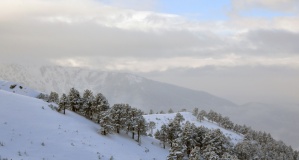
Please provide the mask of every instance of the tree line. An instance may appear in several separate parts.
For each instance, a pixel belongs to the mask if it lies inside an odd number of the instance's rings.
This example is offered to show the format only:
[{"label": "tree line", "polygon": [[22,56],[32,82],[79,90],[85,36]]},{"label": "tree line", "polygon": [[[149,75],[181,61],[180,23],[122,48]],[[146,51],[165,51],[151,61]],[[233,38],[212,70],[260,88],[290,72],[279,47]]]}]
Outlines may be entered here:
[{"label": "tree line", "polygon": [[60,98],[56,92],[52,92],[48,95],[41,93],[37,98],[43,99],[45,101],[54,103],[58,104],[57,111],[65,114],[65,110],[68,109],[77,113],[85,117],[98,123],[101,127],[100,134],[105,135],[110,134],[114,132],[119,133],[123,130],[127,133],[131,133],[133,139],[135,139],[135,134],[137,137],[137,142],[140,142],[140,136],[146,134],[147,129],[148,125],[142,115],[144,114],[141,110],[133,107],[127,104],[114,104],[111,108],[104,94],[98,93],[94,96],[93,92],[88,89],[84,91],[83,96],[81,96],[79,91],[75,88],[71,88],[68,94],[62,94]]}]

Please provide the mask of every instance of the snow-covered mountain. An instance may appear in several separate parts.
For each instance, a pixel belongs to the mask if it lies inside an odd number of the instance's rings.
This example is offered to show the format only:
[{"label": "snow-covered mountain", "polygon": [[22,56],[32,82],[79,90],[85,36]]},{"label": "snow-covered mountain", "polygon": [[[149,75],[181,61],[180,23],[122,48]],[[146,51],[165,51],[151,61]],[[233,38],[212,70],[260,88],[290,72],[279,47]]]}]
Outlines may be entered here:
[{"label": "snow-covered mountain", "polygon": [[110,104],[121,103],[127,103],[132,106],[144,109],[145,111],[149,111],[149,107],[155,111],[159,111],[162,109],[167,110],[170,108],[177,110],[184,108],[190,109],[196,106],[207,110],[220,107],[232,107],[237,105],[229,101],[212,95],[206,92],[193,90],[155,81],[134,75],[125,73],[109,72],[90,70],[86,69],[51,66],[33,67],[29,67],[18,65],[2,65],[0,68],[0,79],[16,82],[27,85],[32,88],[44,92],[49,93],[51,90],[59,93],[68,93],[70,88],[74,87],[80,91],[84,91],[86,89],[91,89],[94,93],[101,92],[106,96]]},{"label": "snow-covered mountain", "polygon": [[107,160],[112,157],[116,160],[139,160],[137,159],[150,160],[155,159],[160,160],[164,160],[168,154],[168,150],[160,148],[158,140],[150,137],[142,137],[142,142],[140,145],[129,136],[124,133],[119,135],[115,134],[104,136],[98,133],[100,127],[97,123],[92,122],[81,116],[69,111],[64,115],[53,110],[48,106],[49,104],[39,99],[12,93],[2,90],[0,90],[0,158],[29,160],[36,159],[45,159],[49,160],[53,159],[57,160],[80,159],[96,160],[98,159]]},{"label": "snow-covered mountain", "polygon": [[[137,159],[150,160],[154,159],[159,160],[164,160],[169,153],[169,148],[163,149],[159,141],[151,137],[143,136],[140,145],[124,132],[120,134],[115,134],[104,136],[98,133],[100,129],[99,125],[73,112],[69,111],[64,115],[50,108],[48,103],[36,98],[32,97],[30,93],[22,95],[0,89],[0,159],[21,159],[25,160],[38,159],[61,159],[65,160],[72,159],[85,159],[94,160],[98,159],[107,160],[112,158],[115,160],[139,160]],[[196,118],[190,113],[185,112],[181,114],[185,117],[185,121],[190,121],[198,126],[202,125],[209,128],[220,129],[227,136],[231,137],[234,143],[241,141],[244,137],[233,132],[224,129],[215,124],[205,121],[201,122],[197,122]],[[145,116],[146,121],[155,121],[158,129],[163,124],[174,118],[175,114],[154,114]]]}]

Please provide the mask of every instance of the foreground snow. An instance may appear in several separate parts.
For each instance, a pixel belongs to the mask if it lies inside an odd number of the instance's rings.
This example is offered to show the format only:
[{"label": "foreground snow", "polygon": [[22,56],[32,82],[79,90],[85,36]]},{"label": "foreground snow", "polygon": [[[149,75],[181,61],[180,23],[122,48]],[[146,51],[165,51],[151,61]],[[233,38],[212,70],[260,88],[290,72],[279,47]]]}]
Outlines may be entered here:
[{"label": "foreground snow", "polygon": [[139,160],[165,159],[168,154],[168,149],[162,149],[159,145],[158,141],[150,137],[142,137],[142,141],[141,146],[124,133],[119,135],[117,134],[106,136],[98,135],[99,125],[92,122],[72,112],[68,111],[64,115],[52,110],[48,106],[49,104],[41,100],[30,97],[7,92],[7,91],[0,90],[0,158],[31,160],[32,159],[53,159],[57,160],[80,159],[96,160],[97,159],[109,159],[113,156],[114,160]]}]

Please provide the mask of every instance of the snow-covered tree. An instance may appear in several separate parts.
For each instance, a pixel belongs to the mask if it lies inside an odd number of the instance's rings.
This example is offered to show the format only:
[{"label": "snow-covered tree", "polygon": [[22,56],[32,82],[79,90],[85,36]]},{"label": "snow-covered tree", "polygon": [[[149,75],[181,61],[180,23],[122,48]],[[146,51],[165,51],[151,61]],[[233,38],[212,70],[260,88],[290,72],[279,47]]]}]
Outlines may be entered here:
[{"label": "snow-covered tree", "polygon": [[112,132],[114,129],[112,122],[111,115],[110,117],[110,112],[108,111],[104,111],[106,112],[103,112],[100,120],[101,132],[101,134],[106,135],[112,133]]},{"label": "snow-covered tree", "polygon": [[157,130],[157,132],[155,134],[155,138],[161,141],[163,145],[164,150],[165,149],[165,145],[168,139],[167,134],[168,131],[166,130],[168,130],[166,125],[164,123],[161,127],[161,130]]},{"label": "snow-covered tree", "polygon": [[79,91],[74,88],[71,88],[68,95],[68,100],[69,104],[68,104],[71,110],[76,112],[80,110],[82,100],[81,102],[81,99]]},{"label": "snow-covered tree", "polygon": [[181,139],[181,143],[185,145],[186,147],[186,153],[189,158],[189,156],[191,151],[195,144],[195,141],[193,137],[194,135],[194,131],[192,126],[191,128],[191,124],[188,120],[185,125],[183,127],[181,134],[179,136]]},{"label": "snow-covered tree", "polygon": [[201,149],[203,150],[203,153],[208,152],[215,152],[219,157],[224,154],[223,153],[228,151],[230,148],[231,147],[228,140],[227,139],[220,130],[221,129],[215,129],[217,130],[212,130],[206,133],[203,140],[203,145]]},{"label": "snow-covered tree", "polygon": [[87,90],[84,91],[82,99],[83,103],[83,113],[85,116],[86,117],[90,119],[92,119],[92,106],[94,102],[94,97],[92,91],[87,89]]},{"label": "snow-covered tree", "polygon": [[200,122],[204,120],[204,117],[208,116],[207,115],[207,114],[205,110],[202,110],[198,113],[197,118]]},{"label": "snow-covered tree", "polygon": [[36,97],[39,99],[41,99],[45,101],[49,101],[48,100],[49,95],[42,93],[41,93]]},{"label": "snow-covered tree", "polygon": [[63,110],[63,114],[65,114],[65,109],[67,108],[68,100],[66,94],[62,94],[61,98],[60,98],[58,111],[61,112],[59,111]]},{"label": "snow-covered tree", "polygon": [[48,102],[52,102],[58,104],[59,104],[59,97],[58,93],[54,92],[51,92],[48,98]]},{"label": "snow-covered tree", "polygon": [[91,106],[92,112],[92,117],[97,120],[98,124],[99,122],[102,114],[101,113],[108,110],[109,109],[109,105],[108,101],[104,95],[100,93],[97,93],[95,97],[93,103],[92,108]]},{"label": "snow-covered tree", "polygon": [[135,124],[134,129],[137,133],[137,142],[140,142],[140,136],[146,134],[146,130],[147,126],[146,122],[143,116],[138,116],[136,120],[136,126]]},{"label": "snow-covered tree", "polygon": [[192,115],[196,117],[197,117],[198,113],[199,113],[199,109],[198,108],[194,108],[192,112]]},{"label": "snow-covered tree", "polygon": [[150,121],[148,125],[148,127],[150,130],[150,134],[153,135],[153,129],[155,129],[156,125],[156,123],[152,121]]},{"label": "snow-covered tree", "polygon": [[125,125],[126,121],[126,116],[124,110],[124,108],[128,105],[126,104],[114,104],[109,111],[110,111],[110,115],[113,122],[112,123],[114,128],[117,133],[120,133],[120,130],[124,128],[126,124]]},{"label": "snow-covered tree", "polygon": [[174,121],[178,121],[176,122],[180,123],[185,120],[183,116],[184,115],[182,115],[179,113],[178,112],[174,118]]},{"label": "snow-covered tree", "polygon": [[167,160],[183,160],[185,153],[184,155],[186,148],[187,147],[183,144],[182,143],[180,138],[178,138],[174,140],[173,143],[172,147],[171,147],[169,155],[167,156]]},{"label": "snow-covered tree", "polygon": [[173,142],[177,137],[178,139],[179,134],[181,131],[181,126],[178,120],[174,120],[168,124],[167,127],[167,136],[168,142],[172,148]]}]

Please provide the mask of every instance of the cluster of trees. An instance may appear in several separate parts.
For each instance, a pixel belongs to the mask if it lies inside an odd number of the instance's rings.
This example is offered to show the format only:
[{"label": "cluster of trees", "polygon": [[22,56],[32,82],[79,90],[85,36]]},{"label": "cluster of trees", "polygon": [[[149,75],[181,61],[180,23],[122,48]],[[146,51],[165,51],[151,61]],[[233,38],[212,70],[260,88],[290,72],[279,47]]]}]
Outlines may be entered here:
[{"label": "cluster of trees", "polygon": [[85,90],[82,97],[81,97],[80,93],[77,89],[73,88],[71,88],[68,94],[62,94],[60,98],[59,97],[58,93],[54,92],[52,92],[48,95],[41,93],[37,98],[43,99],[44,100],[48,102],[52,102],[58,104],[58,111],[63,111],[64,115],[65,114],[65,110],[68,109],[78,113],[88,118],[89,119],[96,121],[99,123],[102,112],[103,112],[109,109],[109,104],[107,100],[103,94],[99,93],[95,95],[93,93],[91,90]]},{"label": "cluster of trees", "polygon": [[230,142],[219,129],[214,130],[210,130],[202,126],[196,127],[192,122],[192,124],[188,121],[184,124],[180,123],[185,119],[179,112],[176,116],[169,124],[162,125],[161,129],[155,133],[155,137],[160,140],[164,148],[167,143],[171,147],[170,152],[167,158],[169,160],[178,160],[187,159],[191,160],[208,159],[230,159],[232,160],[237,158],[233,151],[233,146]]},{"label": "cluster of trees", "polygon": [[210,110],[207,114],[207,112],[203,110],[199,111],[197,107],[193,111],[193,115],[196,116],[199,121],[201,121],[205,118],[210,121],[216,122],[220,126],[226,129],[234,131],[239,134],[244,135],[244,140],[236,145],[233,149],[234,154],[240,159],[273,159],[286,160],[284,159],[293,160],[299,160],[299,155],[298,151],[294,151],[291,146],[287,146],[281,141],[277,141],[273,139],[271,135],[260,131],[256,131],[245,125],[241,125],[235,124],[231,121],[230,121],[228,117],[224,117],[220,114],[215,112],[216,111]]},{"label": "cluster of trees", "polygon": [[[82,97],[81,96],[79,91],[74,88],[71,88],[68,94],[62,94],[60,98],[56,92],[51,92],[50,95],[41,94],[37,97],[48,102],[52,102],[58,104],[58,110],[59,112],[63,111],[64,115],[66,109],[73,111],[82,115],[100,124],[101,128],[101,134],[106,135],[114,132],[118,133],[122,130],[132,134],[132,139],[135,139],[135,135],[137,135],[137,141],[140,142],[140,135],[145,135],[148,125],[143,117],[143,112],[139,109],[132,107],[127,104],[115,104],[110,108],[109,104],[107,100],[103,94],[99,93],[95,95],[93,93],[91,90],[85,90]],[[155,125],[151,122],[149,126],[152,130]]]},{"label": "cluster of trees", "polygon": [[105,112],[104,112],[102,117],[100,121],[101,129],[101,133],[104,135],[114,132],[118,133],[122,130],[126,131],[126,133],[127,133],[131,132],[132,136],[132,139],[135,139],[135,134],[137,134],[137,142],[140,142],[140,136],[146,134],[148,124],[146,122],[143,116],[143,112],[139,109],[132,107],[127,104],[115,104],[109,109]]}]

